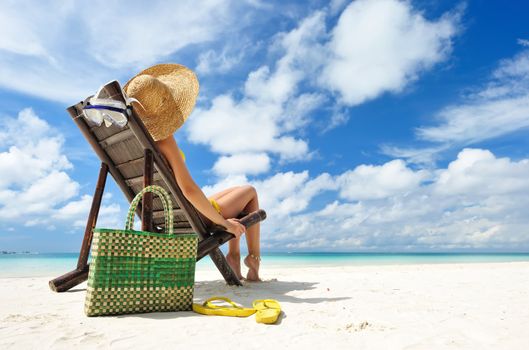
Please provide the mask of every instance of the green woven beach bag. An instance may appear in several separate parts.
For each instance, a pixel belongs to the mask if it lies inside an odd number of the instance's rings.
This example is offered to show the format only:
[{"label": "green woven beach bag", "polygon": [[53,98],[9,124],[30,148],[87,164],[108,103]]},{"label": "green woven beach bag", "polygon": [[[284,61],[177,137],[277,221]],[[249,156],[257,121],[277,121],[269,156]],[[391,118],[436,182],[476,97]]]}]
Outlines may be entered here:
[{"label": "green woven beach bag", "polygon": [[[125,230],[99,229],[94,230],[85,307],[85,312],[88,316],[165,311],[192,310],[192,306],[198,238],[196,234],[173,234],[173,224],[172,205],[169,195],[161,186],[148,186],[136,195],[131,204],[128,214]],[[137,205],[145,192],[152,192],[160,197],[164,208],[166,233],[162,234],[133,230],[134,217]]]}]

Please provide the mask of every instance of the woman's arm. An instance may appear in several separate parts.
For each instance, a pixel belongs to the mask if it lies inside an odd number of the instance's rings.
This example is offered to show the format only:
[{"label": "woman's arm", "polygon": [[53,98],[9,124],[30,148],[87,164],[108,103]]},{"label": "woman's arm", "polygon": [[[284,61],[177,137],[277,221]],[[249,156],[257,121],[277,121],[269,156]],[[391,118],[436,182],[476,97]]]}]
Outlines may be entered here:
[{"label": "woman's arm", "polygon": [[196,209],[213,222],[219,225],[226,227],[228,231],[238,236],[245,232],[245,227],[235,219],[226,219],[216,211],[204,194],[192,178],[181,156],[179,149],[173,136],[172,135],[167,138],[156,142],[160,150],[169,162],[175,176],[176,180],[184,195],[192,204]]}]

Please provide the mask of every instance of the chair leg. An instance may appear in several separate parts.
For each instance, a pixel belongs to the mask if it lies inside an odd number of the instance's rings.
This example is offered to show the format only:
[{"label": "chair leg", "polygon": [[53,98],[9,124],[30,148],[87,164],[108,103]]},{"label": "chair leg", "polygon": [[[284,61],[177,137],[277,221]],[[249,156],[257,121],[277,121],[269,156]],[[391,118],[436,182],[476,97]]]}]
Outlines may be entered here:
[{"label": "chair leg", "polygon": [[108,172],[108,167],[106,163],[101,163],[101,165],[95,191],[85,230],[84,237],[78,261],[77,268],[80,269],[84,269],[88,264],[88,257],[93,236],[93,230],[96,225],[103,194],[106,183],[107,176]]},{"label": "chair leg", "polygon": [[87,279],[88,273],[88,258],[93,236],[93,230],[96,225],[98,215],[106,182],[108,171],[108,165],[102,162],[92,203],[87,222],[76,269],[54,279],[49,281],[49,285],[52,290],[58,292],[63,292],[81,283]]},{"label": "chair leg", "polygon": [[[152,193],[148,192],[143,195],[142,202],[142,231],[154,232],[153,227],[153,209],[153,197]],[[143,184],[144,188],[153,184],[153,169],[154,165],[153,160],[153,152],[149,149],[145,149],[144,154],[144,173]]]},{"label": "chair leg", "polygon": [[[218,231],[207,237],[202,237],[202,240],[198,243],[197,261],[199,260],[207,254],[209,255],[223,276],[226,282],[230,285],[236,285],[241,286],[242,284],[227,262],[223,254],[218,247],[235,237],[231,234],[225,231]],[[266,219],[266,212],[261,209],[251,213],[241,212],[238,217],[243,225],[247,228],[257,223]]]},{"label": "chair leg", "polygon": [[227,262],[224,255],[219,248],[218,248],[209,253],[210,257],[224,278],[228,285],[233,285],[242,286],[242,284]]}]

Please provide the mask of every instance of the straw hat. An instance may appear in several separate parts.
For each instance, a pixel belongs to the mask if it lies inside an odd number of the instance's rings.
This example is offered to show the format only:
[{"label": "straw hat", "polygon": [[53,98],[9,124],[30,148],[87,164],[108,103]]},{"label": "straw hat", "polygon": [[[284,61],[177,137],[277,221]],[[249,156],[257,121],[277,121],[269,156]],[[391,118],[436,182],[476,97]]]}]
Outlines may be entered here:
[{"label": "straw hat", "polygon": [[158,64],[142,71],[127,82],[124,89],[128,96],[137,99],[142,105],[135,104],[134,108],[155,141],[163,139],[171,135],[183,124],[194,108],[199,89],[198,79],[192,70],[180,64]]}]

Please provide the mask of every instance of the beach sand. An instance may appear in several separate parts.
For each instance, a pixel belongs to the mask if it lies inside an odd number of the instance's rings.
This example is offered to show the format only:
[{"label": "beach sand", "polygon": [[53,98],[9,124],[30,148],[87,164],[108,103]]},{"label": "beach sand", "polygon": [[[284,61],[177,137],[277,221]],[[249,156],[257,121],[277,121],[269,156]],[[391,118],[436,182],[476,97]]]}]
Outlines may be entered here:
[{"label": "beach sand", "polygon": [[217,349],[459,349],[529,349],[529,262],[510,263],[449,264],[333,267],[271,269],[262,271],[263,283],[247,283],[242,287],[227,287],[216,270],[196,271],[195,301],[199,301],[214,295],[226,296],[248,307],[255,298],[274,298],[280,302],[284,312],[276,325],[256,324],[254,317],[238,318],[199,315],[192,312],[159,313],[110,317],[87,318],[83,311],[86,283],[61,294],[51,292],[46,284],[50,278],[0,278],[0,349],[95,348],[188,349],[212,348]]}]

